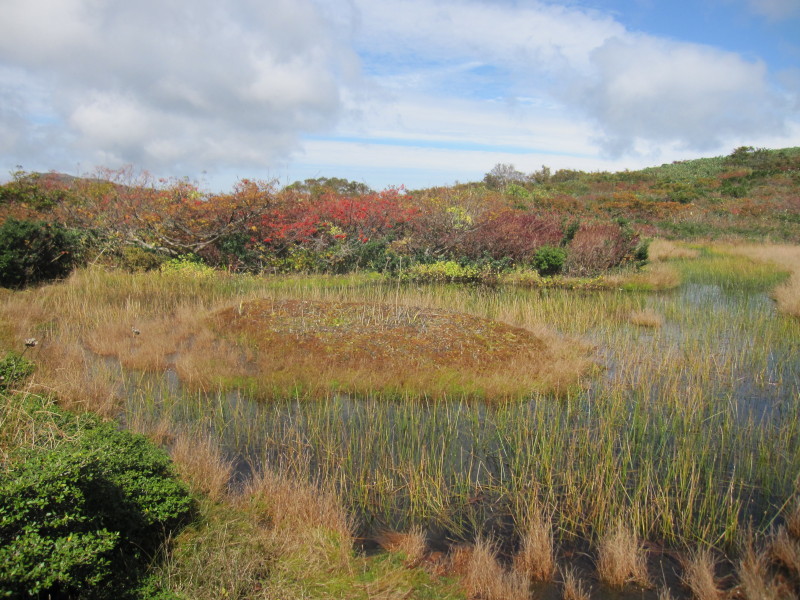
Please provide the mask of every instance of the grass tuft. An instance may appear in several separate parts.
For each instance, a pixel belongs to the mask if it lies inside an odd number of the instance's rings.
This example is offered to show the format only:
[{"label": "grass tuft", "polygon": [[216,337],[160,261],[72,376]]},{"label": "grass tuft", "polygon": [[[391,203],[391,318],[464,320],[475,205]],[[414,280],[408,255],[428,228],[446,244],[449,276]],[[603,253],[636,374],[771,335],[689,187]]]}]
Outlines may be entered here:
[{"label": "grass tuft", "polygon": [[601,580],[613,588],[620,589],[630,582],[635,582],[644,587],[650,587],[650,581],[647,571],[646,554],[640,540],[633,530],[620,521],[600,539],[597,567],[598,573]]},{"label": "grass tuft", "polygon": [[697,600],[719,600],[722,595],[715,575],[717,560],[710,548],[699,548],[690,552],[684,560],[684,582],[690,589]]},{"label": "grass tuft", "polygon": [[575,568],[571,567],[565,567],[560,569],[563,587],[562,592],[562,600],[590,600],[590,590],[586,589],[584,580],[580,576]]},{"label": "grass tuft", "polygon": [[523,577],[517,573],[506,571],[498,561],[496,550],[491,542],[483,538],[478,538],[472,547],[463,546],[456,548],[453,552],[452,560],[454,571],[462,577],[462,582],[469,598],[477,600],[527,600],[529,596],[527,583]]},{"label": "grass tuft", "polygon": [[523,522],[522,526],[520,550],[515,556],[513,562],[514,571],[533,581],[551,581],[555,572],[555,550],[552,521],[552,514],[546,513],[541,503],[535,502],[533,506],[529,508],[527,516]]}]

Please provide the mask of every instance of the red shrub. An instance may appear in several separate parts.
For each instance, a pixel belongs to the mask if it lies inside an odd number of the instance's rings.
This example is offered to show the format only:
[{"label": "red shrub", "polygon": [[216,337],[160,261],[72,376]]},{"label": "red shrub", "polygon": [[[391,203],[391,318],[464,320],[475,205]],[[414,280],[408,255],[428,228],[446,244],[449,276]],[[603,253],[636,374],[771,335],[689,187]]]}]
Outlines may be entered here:
[{"label": "red shrub", "polygon": [[460,254],[470,258],[477,258],[487,255],[495,259],[510,258],[517,262],[529,261],[538,248],[547,245],[558,246],[564,235],[561,223],[555,218],[512,209],[506,209],[499,212],[486,214],[473,230],[463,239]]},{"label": "red shrub", "polygon": [[631,259],[638,242],[638,236],[614,224],[589,224],[582,225],[575,235],[568,249],[568,255],[565,267],[566,274],[577,276],[586,276],[596,274],[606,269],[617,266]]}]

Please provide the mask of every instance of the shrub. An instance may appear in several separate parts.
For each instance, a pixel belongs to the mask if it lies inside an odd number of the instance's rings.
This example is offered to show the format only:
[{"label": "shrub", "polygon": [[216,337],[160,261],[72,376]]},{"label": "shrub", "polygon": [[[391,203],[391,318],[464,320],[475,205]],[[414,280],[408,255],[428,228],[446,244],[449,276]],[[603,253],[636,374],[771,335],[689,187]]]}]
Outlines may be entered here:
[{"label": "shrub", "polygon": [[543,246],[536,251],[531,262],[532,266],[537,270],[540,275],[549,276],[557,274],[561,272],[567,257],[567,252],[562,248],[550,246]]},{"label": "shrub", "polygon": [[79,248],[79,239],[76,233],[54,223],[26,221],[9,218],[0,227],[0,285],[7,287],[21,287],[66,276],[77,265],[77,252]]},{"label": "shrub", "polygon": [[116,596],[136,586],[167,535],[178,528],[190,515],[192,502],[186,487],[175,479],[168,456],[141,436],[118,430],[112,423],[100,424],[95,419],[83,417],[66,430],[67,439],[53,448],[33,448],[23,452],[9,470],[0,475],[0,597],[48,597],[103,598]]},{"label": "shrub", "polygon": [[592,275],[622,264],[631,259],[638,243],[638,237],[624,226],[607,224],[581,225],[569,247],[569,251],[565,265],[565,269],[569,274],[583,276]]},{"label": "shrub", "polygon": [[517,210],[508,209],[483,216],[474,229],[465,236],[460,249],[462,255],[471,259],[487,256],[497,259],[506,258],[519,262],[528,261],[540,247],[547,245],[557,246],[563,238],[563,230],[561,224],[555,219]]}]

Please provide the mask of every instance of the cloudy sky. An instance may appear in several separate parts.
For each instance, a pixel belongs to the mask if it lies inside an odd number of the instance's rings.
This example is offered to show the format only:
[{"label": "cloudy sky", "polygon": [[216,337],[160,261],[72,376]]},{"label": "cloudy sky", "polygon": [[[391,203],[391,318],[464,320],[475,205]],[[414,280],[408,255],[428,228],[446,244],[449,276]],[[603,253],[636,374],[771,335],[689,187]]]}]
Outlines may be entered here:
[{"label": "cloudy sky", "polygon": [[229,189],[238,177],[276,178],[283,184],[308,177],[337,176],[364,182],[376,188],[404,185],[411,188],[478,180],[497,163],[511,163],[526,173],[542,167],[611,170],[642,167],[685,158],[726,154],[739,145],[770,147],[800,146],[800,0],[136,0],[0,0],[0,180],[19,164],[26,170],[56,170],[74,174],[130,164],[164,177],[190,177],[210,189]]}]

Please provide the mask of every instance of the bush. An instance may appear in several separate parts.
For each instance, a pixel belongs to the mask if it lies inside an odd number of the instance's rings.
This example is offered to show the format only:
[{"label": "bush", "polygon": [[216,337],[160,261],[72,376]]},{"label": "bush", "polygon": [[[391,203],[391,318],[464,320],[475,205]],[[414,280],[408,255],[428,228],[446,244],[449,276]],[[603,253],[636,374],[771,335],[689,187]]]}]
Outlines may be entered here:
[{"label": "bush", "polygon": [[9,218],[0,227],[0,285],[6,287],[21,287],[66,276],[78,263],[79,238],[76,233],[54,223],[26,221]]},{"label": "bush", "polygon": [[638,235],[634,234],[625,224],[593,224],[581,226],[569,246],[569,252],[564,266],[568,274],[578,276],[591,276],[622,264],[632,259],[635,250],[638,244]]},{"label": "bush", "polygon": [[531,264],[541,276],[551,276],[561,272],[567,257],[567,252],[563,248],[550,246],[543,246],[537,250],[532,259]]},{"label": "bush", "polygon": [[192,511],[192,501],[184,484],[175,479],[168,456],[141,436],[118,430],[111,423],[101,424],[89,417],[82,417],[66,431],[67,439],[53,448],[32,448],[21,454],[11,468],[0,476],[0,597],[50,597],[95,598],[129,597],[142,578],[148,565],[168,535],[186,521]]}]

